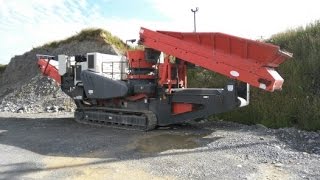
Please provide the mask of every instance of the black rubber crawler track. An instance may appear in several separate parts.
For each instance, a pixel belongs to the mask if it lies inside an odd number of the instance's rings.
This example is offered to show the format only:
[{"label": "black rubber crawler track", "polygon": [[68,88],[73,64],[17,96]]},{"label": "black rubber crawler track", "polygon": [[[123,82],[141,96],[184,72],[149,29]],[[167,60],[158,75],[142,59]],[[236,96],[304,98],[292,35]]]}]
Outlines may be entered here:
[{"label": "black rubber crawler track", "polygon": [[120,129],[133,130],[147,131],[151,130],[155,128],[157,124],[157,120],[156,116],[153,112],[149,111],[142,111],[122,109],[111,108],[101,107],[78,107],[75,113],[75,120],[80,123],[100,126],[104,126],[116,128]]}]

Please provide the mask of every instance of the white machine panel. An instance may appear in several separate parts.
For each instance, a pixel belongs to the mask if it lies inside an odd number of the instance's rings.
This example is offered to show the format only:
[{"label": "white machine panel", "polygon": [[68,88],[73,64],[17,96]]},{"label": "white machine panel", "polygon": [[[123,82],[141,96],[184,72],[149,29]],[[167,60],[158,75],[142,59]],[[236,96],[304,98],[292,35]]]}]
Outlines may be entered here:
[{"label": "white machine panel", "polygon": [[65,55],[58,55],[58,60],[59,64],[58,67],[59,65],[58,71],[60,76],[62,76],[66,73],[67,69],[67,56]]},{"label": "white machine panel", "polygon": [[116,80],[121,80],[126,78],[127,70],[128,69],[127,64],[125,57],[116,55],[104,54],[95,52],[93,53],[87,53],[87,69],[94,71],[98,73],[101,73],[107,77]]}]

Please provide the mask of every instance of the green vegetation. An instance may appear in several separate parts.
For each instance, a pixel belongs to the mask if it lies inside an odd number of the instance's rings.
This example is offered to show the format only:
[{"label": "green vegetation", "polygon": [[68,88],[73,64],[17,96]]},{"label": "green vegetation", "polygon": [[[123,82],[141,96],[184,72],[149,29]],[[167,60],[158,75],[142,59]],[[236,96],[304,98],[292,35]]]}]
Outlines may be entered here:
[{"label": "green vegetation", "polygon": [[226,77],[208,70],[198,67],[194,67],[196,68],[189,68],[188,71],[188,87],[192,87],[197,88],[195,87],[210,88],[220,88],[224,87],[228,80]]},{"label": "green vegetation", "polygon": [[98,28],[100,29],[88,28],[90,29],[85,29],[75,35],[64,40],[59,41],[55,41],[48,43],[41,47],[42,48],[55,48],[63,44],[66,44],[75,41],[79,41],[79,42],[87,40],[91,40],[102,41],[102,42],[110,44],[114,46],[122,53],[124,53],[127,48],[127,47],[123,41],[119,38],[115,36],[114,36],[109,32],[105,30]]},{"label": "green vegetation", "polygon": [[7,66],[8,65],[4,65],[0,64],[0,75],[3,73]]},{"label": "green vegetation", "polygon": [[[255,88],[251,88],[251,101],[249,106],[239,109],[235,111],[222,114],[215,117],[216,118],[248,124],[263,124],[269,127],[275,128],[293,126],[303,129],[310,130],[320,130],[320,20],[303,28],[301,27],[296,29],[274,35],[267,41],[280,46],[281,48],[293,53],[293,57],[279,67],[278,71],[285,80],[283,91],[271,93]],[[208,82],[219,83],[226,79],[218,77],[207,71],[206,70],[192,70],[188,73],[191,75],[189,81],[192,85],[204,83],[206,87],[211,86]]]}]

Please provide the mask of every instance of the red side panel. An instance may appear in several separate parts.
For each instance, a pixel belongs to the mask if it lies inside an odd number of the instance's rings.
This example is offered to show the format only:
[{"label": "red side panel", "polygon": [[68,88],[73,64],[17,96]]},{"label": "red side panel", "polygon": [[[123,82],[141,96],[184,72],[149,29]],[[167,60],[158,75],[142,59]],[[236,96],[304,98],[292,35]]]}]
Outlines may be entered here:
[{"label": "red side panel", "polygon": [[145,59],[145,55],[143,50],[132,50],[127,52],[127,56],[130,68],[152,68],[153,64],[146,61]]},{"label": "red side panel", "polygon": [[128,77],[128,79],[154,79],[157,77],[154,75],[135,75],[129,74]]},{"label": "red side panel", "polygon": [[175,114],[180,114],[192,111],[192,104],[184,103],[172,103],[172,114],[177,115]]},{"label": "red side panel", "polygon": [[43,75],[48,76],[53,79],[59,84],[61,84],[61,77],[58,72],[58,70],[54,65],[50,64],[48,60],[46,59],[39,59],[38,62],[39,67]]},{"label": "red side panel", "polygon": [[290,54],[280,51],[278,46],[237,37],[220,33],[193,33],[171,32],[160,31],[156,32],[141,27],[140,34],[140,38],[143,44],[149,47],[177,57],[191,63],[232,78],[246,82],[253,86],[261,88],[270,91],[281,89],[284,80],[281,77],[273,68],[277,66],[290,57]]}]

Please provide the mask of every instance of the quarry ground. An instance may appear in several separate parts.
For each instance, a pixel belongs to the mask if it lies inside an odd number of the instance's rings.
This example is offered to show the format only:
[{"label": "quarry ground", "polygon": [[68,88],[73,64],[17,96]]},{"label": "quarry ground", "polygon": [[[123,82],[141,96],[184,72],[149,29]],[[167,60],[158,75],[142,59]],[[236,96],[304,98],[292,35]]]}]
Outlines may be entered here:
[{"label": "quarry ground", "polygon": [[79,124],[72,120],[73,114],[44,113],[34,114],[0,113],[0,179],[320,179],[320,133],[300,131],[294,128],[276,129],[268,129],[261,125],[249,126],[229,122],[217,121],[209,122],[205,121],[163,128],[148,132],[121,130],[104,127],[97,127]]}]

